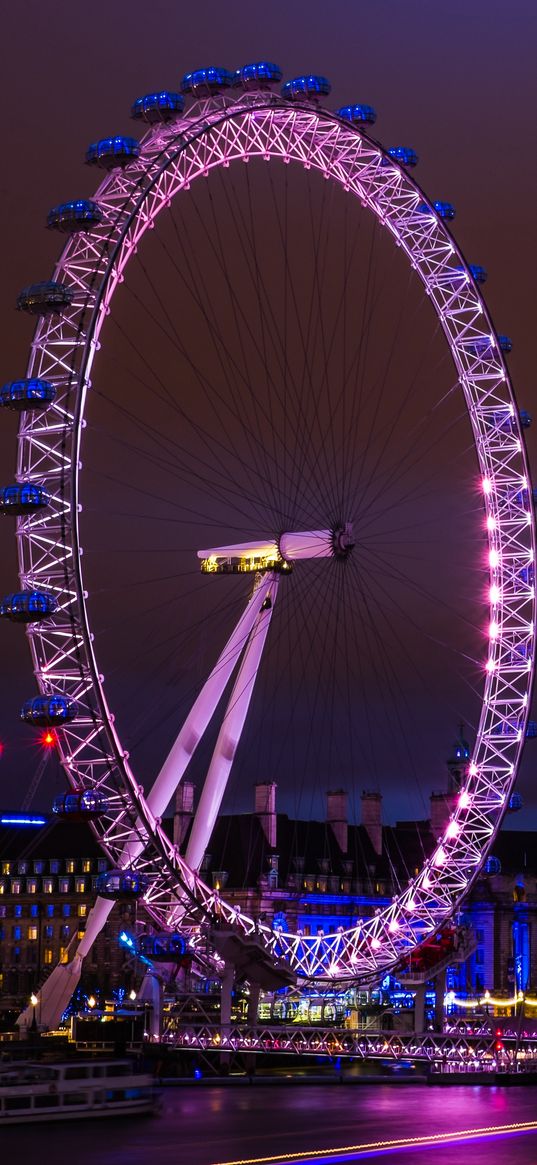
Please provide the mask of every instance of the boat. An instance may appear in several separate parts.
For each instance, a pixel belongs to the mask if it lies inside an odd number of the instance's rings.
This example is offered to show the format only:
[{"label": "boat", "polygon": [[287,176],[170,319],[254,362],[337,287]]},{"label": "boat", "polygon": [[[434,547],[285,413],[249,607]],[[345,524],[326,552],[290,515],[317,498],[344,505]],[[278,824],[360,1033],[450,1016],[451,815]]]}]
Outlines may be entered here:
[{"label": "boat", "polygon": [[157,1105],[153,1079],[150,1075],[136,1072],[131,1062],[118,1060],[101,1061],[97,1059],[89,1061],[73,1060],[60,1063],[16,1062],[0,1065],[0,1125],[12,1125],[17,1123],[44,1122],[145,1114],[155,1111]]}]

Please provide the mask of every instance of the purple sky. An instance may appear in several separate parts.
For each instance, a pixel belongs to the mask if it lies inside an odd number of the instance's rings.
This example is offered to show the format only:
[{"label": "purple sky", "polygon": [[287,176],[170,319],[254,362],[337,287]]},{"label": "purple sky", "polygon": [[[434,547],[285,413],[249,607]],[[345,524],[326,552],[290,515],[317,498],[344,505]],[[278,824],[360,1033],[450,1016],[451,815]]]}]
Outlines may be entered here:
[{"label": "purple sky", "polygon": [[[332,81],[331,108],[356,100],[373,104],[379,113],[374,133],[383,143],[413,145],[421,158],[417,178],[432,198],[449,199],[458,208],[454,232],[469,260],[488,268],[486,298],[499,331],[511,335],[515,347],[508,361],[520,405],[537,414],[534,373],[537,159],[535,126],[537,15],[534,3],[513,0],[508,9],[496,0],[459,0],[441,8],[419,0],[381,0],[367,6],[348,2],[247,4],[184,6],[154,0],[150,8],[136,0],[69,8],[54,0],[45,5],[28,0],[11,6],[3,18],[4,58],[2,67],[4,163],[0,185],[2,382],[24,374],[33,325],[13,308],[16,294],[25,284],[50,277],[59,238],[43,229],[48,208],[67,198],[92,194],[96,180],[82,162],[88,142],[112,132],[136,133],[128,113],[135,97],[161,87],[177,89],[184,71],[212,63],[232,68],[258,58],[277,61],[287,78],[304,71],[321,72]],[[35,745],[16,724],[19,700],[34,693],[34,684],[23,632],[9,625],[0,627],[2,650],[0,737],[4,742],[2,804],[14,809],[35,765]],[[12,480],[15,454],[15,421],[11,415],[0,418],[2,481]],[[17,586],[11,524],[0,527],[2,592]],[[528,746],[520,786],[527,802],[536,801],[531,790],[537,744]],[[529,436],[530,457],[537,466],[537,421]],[[519,815],[516,825],[537,823],[536,813]]]}]

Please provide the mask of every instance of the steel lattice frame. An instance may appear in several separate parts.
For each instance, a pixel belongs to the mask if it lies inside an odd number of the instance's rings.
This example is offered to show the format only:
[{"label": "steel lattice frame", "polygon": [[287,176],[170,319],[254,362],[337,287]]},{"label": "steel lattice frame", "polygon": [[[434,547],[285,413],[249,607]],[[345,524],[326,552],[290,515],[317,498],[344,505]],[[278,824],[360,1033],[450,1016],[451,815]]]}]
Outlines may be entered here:
[{"label": "steel lattice frame", "polygon": [[[70,237],[53,276],[74,290],[73,303],[59,316],[43,318],[35,332],[27,374],[53,382],[58,395],[46,413],[23,412],[19,431],[18,480],[45,483],[52,496],[49,509],[17,520],[21,586],[53,591],[60,607],[54,618],[28,628],[36,678],[42,694],[62,693],[77,701],[81,716],[58,732],[61,759],[72,786],[99,788],[107,797],[110,812],[93,826],[108,857],[117,865],[130,838],[144,839],[144,850],[133,865],[153,875],[145,903],[156,925],[164,927],[187,890],[190,904],[185,921],[195,927],[214,916],[247,935],[257,934],[274,955],[288,960],[299,976],[340,979],[370,976],[390,966],[452,914],[478,872],[498,830],[516,774],[525,734],[534,662],[534,520],[522,430],[503,356],[480,292],[447,227],[428,202],[429,214],[418,210],[425,197],[412,178],[360,129],[309,101],[294,103],[265,91],[200,100],[178,121],[151,129],[143,140],[140,158],[106,175],[95,195],[104,220],[89,233]],[[297,163],[320,172],[360,200],[391,233],[424,284],[449,344],[469,413],[481,473],[489,542],[490,632],[483,700],[474,753],[456,810],[432,857],[394,902],[358,928],[315,937],[275,932],[240,914],[189,869],[148,806],[114,728],[94,653],[86,609],[79,534],[79,471],[84,409],[100,332],[126,265],[158,214],[193,181],[216,167],[255,157]]]}]

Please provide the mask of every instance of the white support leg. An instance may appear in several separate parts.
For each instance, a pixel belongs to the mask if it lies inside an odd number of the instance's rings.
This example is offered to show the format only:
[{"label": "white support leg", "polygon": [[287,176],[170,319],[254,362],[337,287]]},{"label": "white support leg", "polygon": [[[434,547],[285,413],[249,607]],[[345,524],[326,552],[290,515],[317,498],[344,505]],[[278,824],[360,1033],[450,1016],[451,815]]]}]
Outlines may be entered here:
[{"label": "white support leg", "polygon": [[220,730],[194,819],[186,854],[186,862],[194,871],[199,868],[217,818],[248,710],[268,631],[278,587],[278,575],[266,576],[272,580],[267,596],[271,605],[261,611],[251,632]]}]

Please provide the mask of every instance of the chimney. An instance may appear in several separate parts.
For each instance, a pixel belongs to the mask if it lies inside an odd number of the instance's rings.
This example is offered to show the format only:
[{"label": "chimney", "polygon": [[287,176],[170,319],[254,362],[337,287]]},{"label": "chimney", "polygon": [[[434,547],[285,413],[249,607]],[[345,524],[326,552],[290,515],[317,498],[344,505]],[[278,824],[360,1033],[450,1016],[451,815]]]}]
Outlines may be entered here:
[{"label": "chimney", "polygon": [[255,807],[254,812],[258,817],[264,833],[267,842],[270,848],[276,848],[276,842],[277,823],[276,812],[276,792],[277,786],[275,782],[268,782],[255,784]]},{"label": "chimney", "polygon": [[345,790],[327,791],[327,821],[332,830],[338,845],[342,853],[346,855],[348,848],[348,806],[347,808],[348,796]]},{"label": "chimney", "polygon": [[454,806],[455,798],[446,793],[438,792],[433,792],[430,796],[430,829],[437,841],[443,834],[447,825]]},{"label": "chimney", "polygon": [[362,823],[365,828],[375,852],[379,857],[382,853],[382,830],[381,809],[382,795],[378,793],[364,790],[361,797],[362,817]]},{"label": "chimney", "polygon": [[182,781],[177,788],[176,792],[173,825],[173,844],[179,848],[182,846],[184,840],[189,826],[194,814],[194,795],[195,787],[193,783],[188,781]]}]

